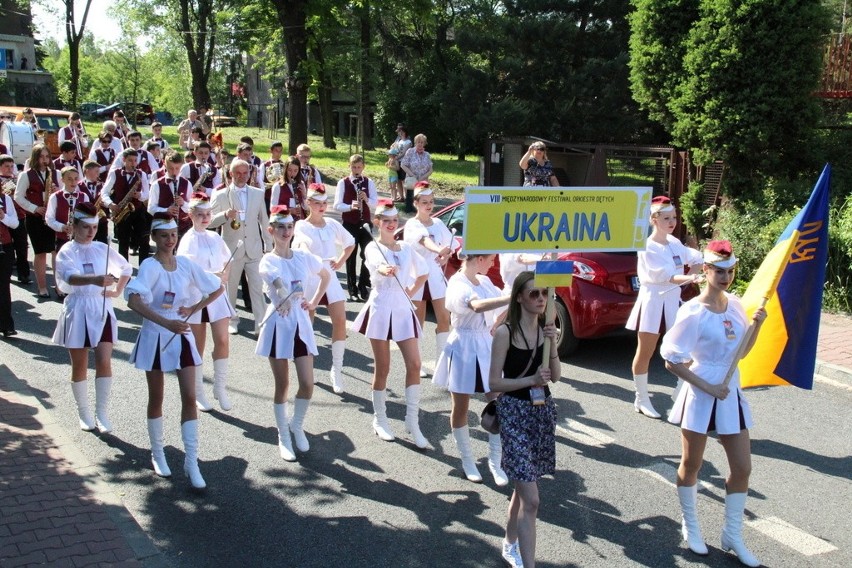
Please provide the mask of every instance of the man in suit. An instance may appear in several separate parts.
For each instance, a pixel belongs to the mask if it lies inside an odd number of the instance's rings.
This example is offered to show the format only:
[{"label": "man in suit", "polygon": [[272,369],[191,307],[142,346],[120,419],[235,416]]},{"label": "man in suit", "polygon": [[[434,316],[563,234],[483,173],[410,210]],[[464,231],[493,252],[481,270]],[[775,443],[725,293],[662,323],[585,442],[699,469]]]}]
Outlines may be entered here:
[{"label": "man in suit", "polygon": [[[232,184],[214,192],[211,199],[213,217],[209,228],[222,227],[222,236],[232,253],[240,240],[244,245],[236,252],[229,268],[228,293],[232,307],[235,307],[236,295],[242,273],[246,273],[254,318],[254,329],[255,335],[259,330],[259,325],[264,316],[266,305],[263,298],[261,278],[259,272],[259,264],[264,251],[271,248],[271,238],[265,229],[268,225],[268,214],[266,210],[263,189],[248,186],[250,166],[245,160],[235,159],[230,166]],[[238,330],[239,319],[236,314],[229,325],[229,333],[236,334]],[[235,230],[233,220],[239,220],[239,226]]]}]

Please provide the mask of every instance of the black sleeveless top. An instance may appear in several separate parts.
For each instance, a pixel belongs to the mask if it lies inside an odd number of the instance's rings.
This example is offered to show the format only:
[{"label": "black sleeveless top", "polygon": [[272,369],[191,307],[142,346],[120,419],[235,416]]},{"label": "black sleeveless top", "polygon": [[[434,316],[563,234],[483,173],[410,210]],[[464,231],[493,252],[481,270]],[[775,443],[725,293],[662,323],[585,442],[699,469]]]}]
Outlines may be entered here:
[{"label": "black sleeveless top", "polygon": [[[525,349],[517,347],[511,342],[511,331],[510,333],[510,344],[504,364],[503,371],[504,378],[509,379],[513,379],[524,378],[520,376],[526,370],[524,377],[530,376],[536,373],[542,364],[543,358],[543,351],[544,341],[536,347],[534,356],[532,349]],[[511,397],[523,400],[530,400],[529,386],[517,390],[504,392],[504,394]],[[548,398],[551,395],[549,387],[544,386],[545,394]],[[534,359],[529,364],[531,355]]]}]

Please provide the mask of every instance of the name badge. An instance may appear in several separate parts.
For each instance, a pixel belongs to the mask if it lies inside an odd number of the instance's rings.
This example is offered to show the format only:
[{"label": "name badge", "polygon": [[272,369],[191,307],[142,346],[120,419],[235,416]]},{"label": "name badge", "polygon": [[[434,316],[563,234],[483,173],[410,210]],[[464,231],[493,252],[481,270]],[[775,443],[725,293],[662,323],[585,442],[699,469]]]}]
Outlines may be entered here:
[{"label": "name badge", "polygon": [[295,199],[296,198],[291,197],[289,201],[289,208],[294,208],[296,204]]},{"label": "name badge", "polygon": [[166,309],[172,309],[174,305],[174,302],[176,295],[174,292],[167,291],[164,292],[161,304],[161,308]]},{"label": "name badge", "polygon": [[733,326],[732,321],[728,320],[724,320],[723,323],[724,328],[726,337],[728,340],[732,340],[736,339],[736,335]]},{"label": "name badge", "polygon": [[298,296],[303,294],[303,286],[301,280],[292,280],[290,288],[292,296]]},{"label": "name badge", "polygon": [[544,405],[546,401],[546,397],[544,387],[530,387],[530,398],[533,405],[537,406]]},{"label": "name badge", "polygon": [[676,268],[682,270],[683,266],[682,258],[678,255],[673,255],[673,260]]},{"label": "name badge", "polygon": [[93,263],[83,263],[83,271],[84,275],[95,275]]}]

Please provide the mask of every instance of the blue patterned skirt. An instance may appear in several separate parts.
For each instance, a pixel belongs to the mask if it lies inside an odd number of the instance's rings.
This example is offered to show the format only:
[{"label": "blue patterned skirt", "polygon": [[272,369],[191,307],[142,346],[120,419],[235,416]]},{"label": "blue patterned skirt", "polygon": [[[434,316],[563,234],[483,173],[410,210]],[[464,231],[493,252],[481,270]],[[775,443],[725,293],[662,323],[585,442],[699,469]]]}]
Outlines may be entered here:
[{"label": "blue patterned skirt", "polygon": [[525,482],[533,482],[545,475],[552,475],[555,471],[555,431],[557,416],[556,407],[551,397],[547,397],[545,405],[534,406],[531,402],[504,395],[497,398],[497,406],[500,423],[500,434],[503,451],[501,466],[511,480]]}]

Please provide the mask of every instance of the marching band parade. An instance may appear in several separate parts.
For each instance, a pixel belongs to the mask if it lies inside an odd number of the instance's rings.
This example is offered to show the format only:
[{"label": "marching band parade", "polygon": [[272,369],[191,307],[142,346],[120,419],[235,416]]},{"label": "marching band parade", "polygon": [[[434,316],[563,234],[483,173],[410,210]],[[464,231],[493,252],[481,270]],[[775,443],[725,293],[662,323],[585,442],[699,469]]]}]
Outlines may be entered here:
[{"label": "marching band parade", "polygon": [[[305,432],[315,381],[325,372],[316,368],[315,316],[325,313],[332,324],[328,378],[335,394],[345,393],[344,373],[347,331],[368,337],[372,350],[372,430],[381,441],[397,439],[386,406],[388,383],[404,381],[406,430],[417,449],[433,450],[420,428],[421,378],[425,378],[420,343],[434,340],[438,353],[433,384],[449,392],[450,426],[465,480],[483,482],[471,450],[468,416],[471,395],[482,394],[499,417],[500,427],[488,432],[488,467],[498,487],[514,483],[502,549],[503,560],[512,567],[534,567],[540,477],[554,474],[556,411],[548,386],[561,378],[554,321],[545,321],[546,289],[534,286],[535,256],[501,254],[505,289],[499,290],[487,276],[495,254],[472,254],[464,257],[461,270],[447,280],[443,269],[462,237],[431,216],[436,201],[417,153],[408,158],[417,214],[406,222],[402,241],[395,236],[401,220],[393,200],[379,199],[375,182],[364,175],[364,157],[354,154],[349,161],[350,175],[339,181],[332,199],[304,143],[293,157],[284,156],[282,143],[273,143],[268,161],[255,156],[251,139],[239,143],[236,156],[226,164],[218,142],[193,110],[180,125],[179,152],[162,139],[162,125],[155,123],[149,140],[127,126],[120,110],[93,139],[92,147],[76,112],[59,134],[61,156],[53,161],[46,146],[36,143],[17,179],[12,156],[0,155],[0,332],[6,339],[16,335],[9,290],[13,270],[22,284],[30,283],[26,238],[32,248],[37,297],[49,299],[48,254],[52,261],[54,294],[64,303],[51,340],[69,351],[71,382],[81,430],[122,435],[109,416],[113,347],[120,337],[112,299],[122,296],[143,321],[129,359],[147,378],[147,427],[152,471],[163,478],[172,475],[165,453],[163,397],[174,388],[165,375],[178,375],[185,476],[196,491],[208,486],[199,467],[200,414],[214,408],[205,391],[204,362],[208,323],[212,340],[213,397],[223,412],[235,409],[228,395],[229,336],[238,333],[237,294],[242,279],[253,317],[246,324],[256,342],[255,353],[269,359],[273,408],[280,458],[292,462],[311,448]],[[636,411],[654,419],[660,417],[647,395],[648,361],[658,351],[681,384],[670,420],[681,425],[683,452],[677,478],[684,541],[695,554],[707,555],[696,512],[696,488],[708,432],[718,432],[730,464],[722,545],[747,566],[761,565],[742,540],[743,509],[749,481],[751,412],[735,378],[728,386],[719,371],[750,322],[737,298],[728,293],[737,259],[728,242],[711,241],[702,253],[673,238],[677,215],[668,197],[655,198],[648,212],[653,230],[639,259],[640,296],[628,326],[640,336],[632,370]],[[705,282],[702,294],[679,308],[679,284]],[[348,300],[364,302],[354,321],[346,322],[345,294],[337,273],[345,270]],[[91,411],[87,390],[89,349],[95,352],[95,412]],[[404,378],[389,376],[393,342],[404,361]],[[427,303],[431,304],[437,323],[434,339],[423,335]],[[752,317],[758,326],[767,315],[761,308]],[[138,270],[129,263],[132,250],[138,255]],[[341,221],[325,216],[329,208],[341,215]],[[550,185],[555,176],[543,175],[541,185]],[[109,223],[118,249],[109,245]],[[291,389],[290,360],[297,378]],[[422,150],[426,136],[414,137]]]}]

